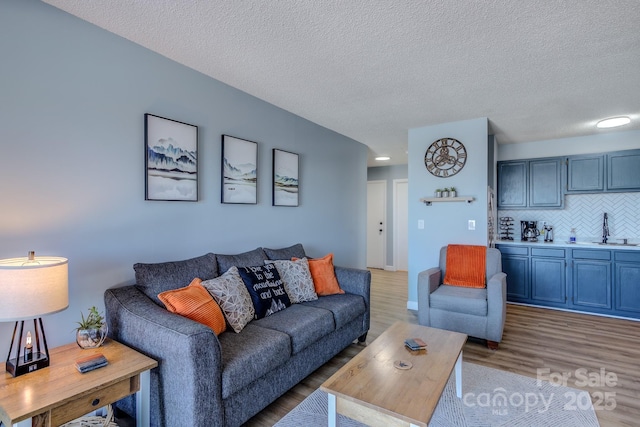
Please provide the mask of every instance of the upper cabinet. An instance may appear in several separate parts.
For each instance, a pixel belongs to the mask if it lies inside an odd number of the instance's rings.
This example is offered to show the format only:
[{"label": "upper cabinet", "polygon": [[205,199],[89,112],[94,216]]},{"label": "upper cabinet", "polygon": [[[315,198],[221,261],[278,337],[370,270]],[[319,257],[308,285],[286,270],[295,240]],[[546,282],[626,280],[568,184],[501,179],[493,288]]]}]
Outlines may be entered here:
[{"label": "upper cabinet", "polygon": [[563,171],[564,158],[545,158],[538,159],[498,162],[498,208],[503,209],[543,208],[547,209],[562,208],[564,204],[562,185],[564,176]]},{"label": "upper cabinet", "polygon": [[607,191],[640,191],[640,150],[631,150],[627,151],[607,153],[607,178],[606,187]]},{"label": "upper cabinet", "polygon": [[567,193],[594,192],[599,192],[604,191],[605,163],[605,154],[598,154],[596,155],[572,156],[567,159]]},{"label": "upper cabinet", "polygon": [[566,193],[626,192],[631,191],[640,191],[640,149],[589,155],[571,156],[567,158],[567,182]]}]

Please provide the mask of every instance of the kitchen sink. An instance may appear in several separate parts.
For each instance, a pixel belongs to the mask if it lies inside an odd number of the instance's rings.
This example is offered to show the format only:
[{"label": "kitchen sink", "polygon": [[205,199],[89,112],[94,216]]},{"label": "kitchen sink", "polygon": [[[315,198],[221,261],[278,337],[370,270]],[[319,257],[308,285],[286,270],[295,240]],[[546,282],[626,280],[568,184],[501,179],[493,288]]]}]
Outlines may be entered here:
[{"label": "kitchen sink", "polygon": [[591,243],[600,245],[609,246],[638,246],[638,244],[636,243],[612,243],[606,242],[608,243],[598,242],[593,242]]}]

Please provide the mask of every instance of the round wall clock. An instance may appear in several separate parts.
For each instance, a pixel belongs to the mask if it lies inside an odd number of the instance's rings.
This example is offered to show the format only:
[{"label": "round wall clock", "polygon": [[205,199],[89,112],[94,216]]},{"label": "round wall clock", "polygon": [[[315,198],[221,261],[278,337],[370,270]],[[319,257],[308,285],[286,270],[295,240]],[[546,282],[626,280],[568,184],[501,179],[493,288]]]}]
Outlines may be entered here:
[{"label": "round wall clock", "polygon": [[466,149],[462,143],[456,139],[452,138],[443,138],[435,141],[430,145],[425,154],[424,162],[427,169],[434,176],[443,178],[455,175],[464,167],[467,157]]}]

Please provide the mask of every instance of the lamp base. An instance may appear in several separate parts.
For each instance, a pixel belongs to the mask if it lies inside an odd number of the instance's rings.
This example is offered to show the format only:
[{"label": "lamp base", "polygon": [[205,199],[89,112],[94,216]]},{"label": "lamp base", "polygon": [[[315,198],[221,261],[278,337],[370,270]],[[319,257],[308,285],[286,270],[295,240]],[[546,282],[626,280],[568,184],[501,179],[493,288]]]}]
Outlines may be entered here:
[{"label": "lamp base", "polygon": [[24,358],[12,359],[6,362],[6,371],[15,377],[38,370],[49,366],[49,359],[46,354],[34,352],[32,360],[25,362],[22,359]]}]

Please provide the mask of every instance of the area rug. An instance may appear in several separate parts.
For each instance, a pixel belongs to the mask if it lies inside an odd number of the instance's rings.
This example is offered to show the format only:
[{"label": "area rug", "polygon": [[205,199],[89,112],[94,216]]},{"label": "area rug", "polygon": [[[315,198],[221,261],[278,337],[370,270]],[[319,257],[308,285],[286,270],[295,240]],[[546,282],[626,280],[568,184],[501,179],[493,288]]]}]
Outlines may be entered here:
[{"label": "area rug", "polygon": [[[429,427],[483,427],[492,426],[527,427],[561,426],[566,427],[598,427],[599,424],[588,392],[542,381],[512,373],[464,362],[462,375],[463,393],[462,399],[456,398],[454,374],[450,378],[431,420]],[[279,427],[318,427],[327,425],[327,393],[316,390],[275,425]],[[338,425],[348,427],[361,427],[365,425],[338,414]]]}]

